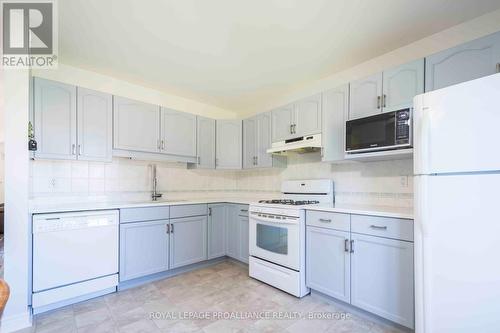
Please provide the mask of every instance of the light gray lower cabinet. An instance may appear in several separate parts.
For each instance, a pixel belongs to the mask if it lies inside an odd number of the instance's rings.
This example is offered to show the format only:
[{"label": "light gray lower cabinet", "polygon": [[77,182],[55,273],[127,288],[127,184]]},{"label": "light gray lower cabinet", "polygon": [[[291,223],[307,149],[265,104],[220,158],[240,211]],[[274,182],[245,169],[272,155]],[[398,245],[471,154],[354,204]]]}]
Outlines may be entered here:
[{"label": "light gray lower cabinet", "polygon": [[216,168],[221,169],[242,169],[242,120],[217,120],[216,127],[217,125],[216,134]]},{"label": "light gray lower cabinet", "polygon": [[238,255],[239,260],[248,264],[249,262],[249,220],[248,216],[243,216],[239,215],[238,217],[239,231],[239,257]]},{"label": "light gray lower cabinet", "polygon": [[169,220],[158,220],[156,221],[145,221],[120,224],[120,271],[119,276],[121,282],[164,271],[169,270],[169,237],[168,230]]},{"label": "light gray lower cabinet", "polygon": [[324,92],[322,99],[322,112],[323,116],[322,125],[322,140],[323,144],[322,155],[322,161],[334,162],[344,160],[345,154],[345,121],[348,117],[349,89],[349,85],[344,85],[337,88]]},{"label": "light gray lower cabinet", "polygon": [[493,74],[500,72],[500,31],[499,32],[471,41],[426,57],[425,82],[425,90],[430,91]]},{"label": "light gray lower cabinet", "polygon": [[230,204],[227,206],[226,231],[226,255],[235,259],[239,259],[240,255],[240,225],[238,217],[239,213],[239,205]]},{"label": "light gray lower cabinet", "polygon": [[349,248],[350,236],[349,232],[333,230],[330,229],[307,226],[306,237],[307,248],[306,255],[306,283],[308,287],[348,303],[350,302],[350,257]]},{"label": "light gray lower cabinet", "polygon": [[170,268],[172,269],[206,260],[207,258],[207,216],[196,216],[192,217],[180,218],[170,220]]},{"label": "light gray lower cabinet", "polygon": [[208,224],[208,259],[211,259],[224,256],[226,253],[226,204],[212,204],[207,208],[209,209]]},{"label": "light gray lower cabinet", "polygon": [[367,235],[352,233],[351,238],[352,242],[351,257],[351,304],[392,321],[410,328],[414,327],[414,296],[413,243]]}]

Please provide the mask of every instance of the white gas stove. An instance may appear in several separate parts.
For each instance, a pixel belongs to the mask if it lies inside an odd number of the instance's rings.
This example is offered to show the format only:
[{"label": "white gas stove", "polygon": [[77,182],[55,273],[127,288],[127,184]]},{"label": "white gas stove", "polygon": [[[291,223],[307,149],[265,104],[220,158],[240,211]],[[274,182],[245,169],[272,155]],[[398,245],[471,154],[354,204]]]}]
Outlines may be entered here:
[{"label": "white gas stove", "polygon": [[304,209],[308,206],[323,203],[334,203],[333,181],[325,179],[313,180],[285,181],[281,190],[283,198],[279,200],[262,200],[258,203],[250,205],[249,211],[250,227],[250,255],[249,272],[250,276],[283,290],[297,297],[302,297],[308,294],[309,290],[305,284],[305,213]]}]

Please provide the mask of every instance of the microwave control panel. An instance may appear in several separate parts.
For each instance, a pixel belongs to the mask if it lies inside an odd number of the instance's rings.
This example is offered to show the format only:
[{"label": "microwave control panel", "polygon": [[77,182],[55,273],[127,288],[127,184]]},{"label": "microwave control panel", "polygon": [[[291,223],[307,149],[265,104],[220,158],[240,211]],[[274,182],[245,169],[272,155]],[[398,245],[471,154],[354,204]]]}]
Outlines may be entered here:
[{"label": "microwave control panel", "polygon": [[405,110],[400,110],[396,112],[396,144],[405,144],[410,143],[410,131],[411,113],[411,109],[403,109]]}]

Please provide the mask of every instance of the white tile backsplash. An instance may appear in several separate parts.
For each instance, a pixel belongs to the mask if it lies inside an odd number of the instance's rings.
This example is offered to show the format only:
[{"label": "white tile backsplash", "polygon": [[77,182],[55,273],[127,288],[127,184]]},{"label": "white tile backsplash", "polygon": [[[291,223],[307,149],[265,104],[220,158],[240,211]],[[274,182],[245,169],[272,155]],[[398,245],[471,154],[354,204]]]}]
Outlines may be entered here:
[{"label": "white tile backsplash", "polygon": [[[227,170],[209,170],[187,169],[184,163],[156,163],[159,182],[159,191],[169,198],[204,197],[209,194],[232,193],[245,194],[258,193],[261,198],[275,197],[280,190],[281,182],[285,180],[329,178],[334,180],[335,188],[336,202],[347,203],[372,204],[405,207],[412,206],[413,197],[412,160],[402,160],[371,162],[349,162],[337,164],[322,163],[318,153],[299,155],[289,155],[287,167],[278,169],[262,169],[233,171]],[[32,199],[54,197],[86,196],[94,198],[133,199],[148,198],[151,190],[151,162],[138,161],[114,157],[112,163],[103,163],[80,161],[54,161],[36,160],[31,163],[32,187]],[[408,182],[402,182],[401,177],[408,177]]]}]

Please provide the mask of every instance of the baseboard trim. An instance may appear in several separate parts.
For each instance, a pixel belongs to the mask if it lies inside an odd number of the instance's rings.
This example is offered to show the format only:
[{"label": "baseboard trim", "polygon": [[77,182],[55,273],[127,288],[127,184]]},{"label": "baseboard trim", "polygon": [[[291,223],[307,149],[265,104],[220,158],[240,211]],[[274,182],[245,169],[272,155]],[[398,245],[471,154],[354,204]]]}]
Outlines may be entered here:
[{"label": "baseboard trim", "polygon": [[0,333],[8,333],[27,328],[32,326],[32,317],[30,311],[26,310],[27,312],[7,317],[3,316],[0,321]]}]

